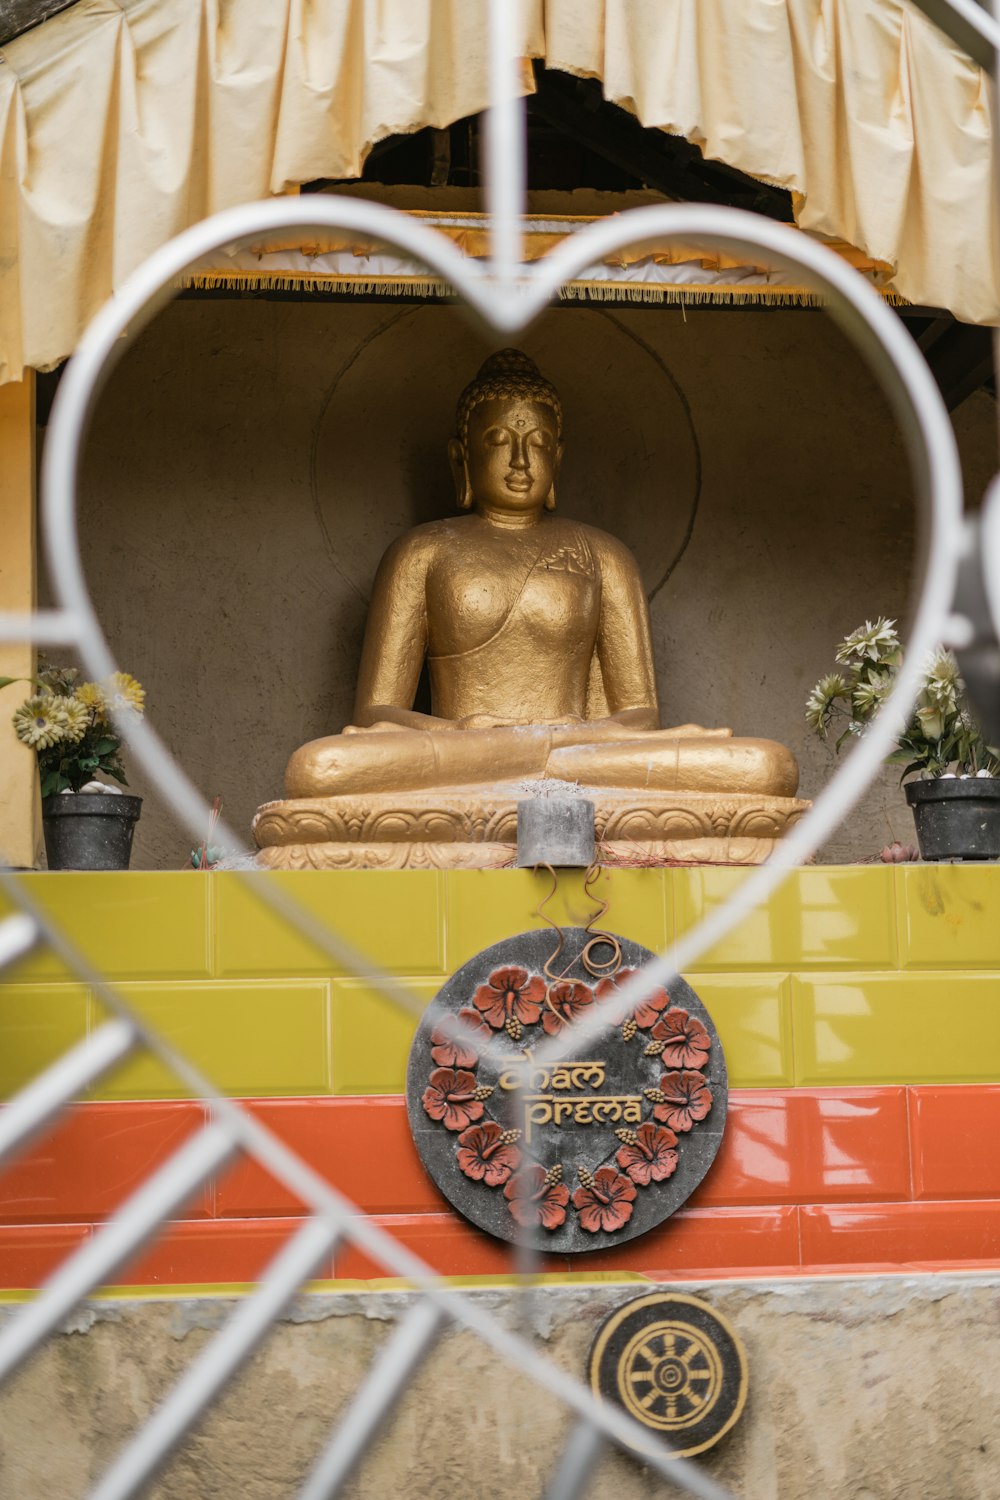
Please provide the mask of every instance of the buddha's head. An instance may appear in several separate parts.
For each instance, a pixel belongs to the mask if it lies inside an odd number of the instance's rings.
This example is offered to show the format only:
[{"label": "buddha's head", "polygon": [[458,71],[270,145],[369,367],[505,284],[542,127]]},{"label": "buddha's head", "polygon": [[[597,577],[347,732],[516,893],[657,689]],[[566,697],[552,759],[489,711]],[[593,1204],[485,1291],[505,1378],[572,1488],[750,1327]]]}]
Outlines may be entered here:
[{"label": "buddha's head", "polygon": [[460,509],[476,508],[487,514],[521,516],[555,508],[555,481],[562,454],[561,433],[562,413],[557,391],[541,374],[533,361],[518,349],[505,349],[489,357],[460,397],[456,415],[456,434],[448,448]]}]

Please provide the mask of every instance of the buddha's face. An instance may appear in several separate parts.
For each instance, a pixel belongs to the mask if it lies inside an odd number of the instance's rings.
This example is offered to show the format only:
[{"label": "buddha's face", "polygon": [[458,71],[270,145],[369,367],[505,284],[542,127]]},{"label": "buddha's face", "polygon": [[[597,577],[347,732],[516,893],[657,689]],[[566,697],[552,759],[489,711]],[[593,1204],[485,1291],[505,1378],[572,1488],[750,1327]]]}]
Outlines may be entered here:
[{"label": "buddha's face", "polygon": [[517,398],[486,400],[474,408],[470,416],[466,451],[463,455],[473,504],[482,512],[527,514],[540,512],[552,491],[561,453],[555,415],[547,403]]}]

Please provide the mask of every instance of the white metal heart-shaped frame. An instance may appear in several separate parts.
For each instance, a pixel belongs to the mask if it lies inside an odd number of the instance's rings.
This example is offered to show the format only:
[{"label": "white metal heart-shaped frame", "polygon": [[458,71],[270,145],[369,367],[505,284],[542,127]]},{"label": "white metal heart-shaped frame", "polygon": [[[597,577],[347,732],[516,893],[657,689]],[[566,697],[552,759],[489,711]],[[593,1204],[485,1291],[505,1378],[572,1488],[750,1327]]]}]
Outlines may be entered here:
[{"label": "white metal heart-shaped frame", "polygon": [[[898,318],[867,282],[832,252],[792,229],[735,209],[679,204],[636,209],[589,226],[561,243],[546,259],[512,277],[500,278],[492,265],[468,262],[442,234],[396,210],[368,202],[316,197],[265,201],[230,209],[185,231],[150,257],[93,320],[67,370],[54,404],[42,472],[44,538],[59,613],[48,620],[53,634],[75,642],[89,671],[100,678],[117,669],[90,599],[79,556],[76,511],[79,464],[84,437],[103,384],[122,351],[189,272],[220,250],[278,233],[352,229],[396,245],[449,284],[490,327],[506,334],[523,328],[547,306],[562,285],[615,250],[655,240],[704,245],[792,271],[829,302],[830,313],[869,361],[897,415],[911,456],[919,511],[923,577],[904,662],[892,693],[869,731],[767,863],[750,872],[731,897],[633,981],[618,1003],[629,1009],[648,991],[686,968],[773,891],[788,871],[812,855],[861,796],[887,755],[918,691],[923,660],[946,633],[961,542],[962,491],[958,457],[950,421],[930,372]],[[197,839],[206,824],[208,805],[147,722],[129,728],[130,747],[176,814]],[[249,875],[256,891],[348,963],[354,957],[337,934],[323,933],[270,886]],[[572,1030],[552,1046],[552,1056],[585,1040]],[[230,830],[220,830],[220,841],[233,850],[241,846]],[[402,1001],[404,992],[386,975],[386,993]],[[586,1023],[595,1032],[611,1018],[602,1013]]]},{"label": "white metal heart-shaped frame", "polygon": [[[908,444],[921,520],[923,575],[903,668],[880,715],[804,818],[767,862],[746,877],[729,900],[633,979],[613,1004],[554,1038],[539,1062],[567,1054],[692,962],[761,901],[829,835],[874,777],[918,691],[923,657],[946,632],[961,542],[961,480],[951,424],[926,365],[897,318],[868,284],[835,255],[798,232],[737,210],[678,204],[633,210],[587,227],[530,268],[520,264],[520,218],[524,196],[524,128],[515,63],[513,0],[490,0],[491,109],[488,119],[486,186],[494,255],[485,265],[468,261],[438,232],[385,206],[337,197],[286,198],[229,209],[179,235],[138,268],[92,322],[66,372],[53,407],[42,471],[44,537],[58,608],[32,616],[0,616],[0,638],[72,643],[95,678],[117,669],[88,593],[78,551],[76,509],[79,462],[85,435],[103,384],[123,349],[175,290],[181,277],[217,251],[279,231],[354,230],[390,242],[443,278],[486,325],[506,335],[527,326],[567,282],[613,250],[655,239],[708,245],[794,272],[828,300],[831,314],[870,362],[892,404]],[[56,1109],[140,1044],[150,1047],[211,1109],[212,1125],[151,1178],[92,1241],[60,1268],[41,1296],[0,1331],[0,1381],[21,1363],[81,1297],[127,1258],[195,1181],[242,1148],[300,1196],[312,1214],[268,1268],[260,1287],[201,1356],[92,1492],[92,1500],[126,1500],[143,1485],[266,1331],[283,1304],[339,1235],[345,1235],[398,1277],[407,1277],[424,1294],[388,1342],[302,1489],[302,1500],[318,1500],[335,1492],[439,1333],[443,1319],[455,1318],[565,1403],[578,1419],[550,1494],[576,1495],[604,1437],[633,1450],[677,1486],[709,1500],[725,1500],[723,1489],[689,1462],[670,1458],[629,1417],[603,1404],[469,1298],[441,1283],[426,1264],[371,1221],[148,1026],[65,939],[22,884],[0,871],[0,884],[27,912],[0,927],[0,968],[43,937],[117,1016],[37,1079],[0,1114],[0,1161],[50,1123]],[[132,750],[181,821],[197,839],[206,824],[208,805],[147,723],[128,727]],[[347,969],[371,975],[371,966],[343,937],[305,911],[268,875],[243,874],[253,892]],[[376,980],[387,997],[415,1012],[418,1004],[391,976]],[[534,1269],[526,1251],[521,1269]]]}]

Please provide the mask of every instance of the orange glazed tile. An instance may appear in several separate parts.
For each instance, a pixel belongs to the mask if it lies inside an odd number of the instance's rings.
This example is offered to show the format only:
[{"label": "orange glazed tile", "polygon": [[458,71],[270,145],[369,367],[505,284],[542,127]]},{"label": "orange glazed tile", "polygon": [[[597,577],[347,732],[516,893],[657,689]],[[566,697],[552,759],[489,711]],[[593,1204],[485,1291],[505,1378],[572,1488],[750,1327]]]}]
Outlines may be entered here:
[{"label": "orange glazed tile", "polygon": [[81,1225],[19,1225],[0,1227],[0,1288],[36,1288],[91,1234],[89,1227]]},{"label": "orange glazed tile", "polygon": [[910,1088],[909,1093],[914,1191],[915,1198],[1000,1197],[1000,1156],[996,1145],[1000,1132],[1000,1086],[927,1086]]},{"label": "orange glazed tile", "polygon": [[[159,1240],[133,1263],[114,1273],[114,1285],[168,1285],[244,1283],[256,1281],[291,1235],[302,1226],[304,1219],[221,1220],[182,1221],[171,1223]],[[329,1279],[333,1272],[329,1255],[316,1269],[314,1279]]]},{"label": "orange glazed tile", "polygon": [[[446,1204],[421,1166],[409,1129],[404,1101],[400,1096],[251,1100],[244,1106],[364,1212],[388,1214],[440,1213]],[[302,1212],[299,1200],[250,1158],[239,1159],[217,1182],[216,1213],[220,1216],[267,1216]]]},{"label": "orange glazed tile", "polygon": [[689,1202],[693,1207],[754,1205],[909,1198],[910,1184],[905,1090],[897,1086],[882,1089],[824,1090],[736,1090],[731,1094],[723,1146],[705,1181]]},{"label": "orange glazed tile", "polygon": [[876,1265],[971,1260],[1000,1261],[1000,1200],[891,1204],[879,1206],[815,1206],[799,1209],[803,1263],[814,1265]]},{"label": "orange glazed tile", "polygon": [[799,1269],[797,1208],[777,1206],[763,1209],[682,1209],[659,1227],[622,1246],[590,1254],[573,1255],[569,1267],[575,1271],[635,1271],[657,1279],[669,1279],[674,1273],[733,1273],[748,1271]]},{"label": "orange glazed tile", "polygon": [[[839,1092],[822,1090],[733,1090],[722,1150],[690,1206],[706,1207],[897,1199],[910,1197],[905,1089],[890,1087]],[[365,1212],[386,1214],[439,1213],[447,1207],[421,1166],[409,1132],[404,1101],[399,1095],[366,1097],[323,1097],[245,1101],[246,1107]],[[242,1158],[216,1183],[216,1215],[250,1218],[301,1212],[300,1201],[249,1158]]]},{"label": "orange glazed tile", "polygon": [[[450,1276],[483,1275],[510,1275],[517,1270],[514,1246],[486,1234],[450,1212],[446,1214],[433,1214],[379,1217],[376,1222],[410,1251],[419,1256],[439,1274]],[[374,1279],[398,1275],[393,1268],[380,1265],[363,1250],[345,1239],[335,1249],[335,1274],[338,1279]],[[539,1275],[578,1269],[564,1257],[542,1256],[536,1269]]]},{"label": "orange glazed tile", "polygon": [[[0,1169],[0,1222],[87,1222],[103,1218],[114,1210],[204,1122],[204,1110],[191,1103],[87,1103],[74,1106],[64,1115],[57,1129],[37,1143],[7,1170]],[[185,1209],[190,1218],[212,1213],[211,1184]]]}]

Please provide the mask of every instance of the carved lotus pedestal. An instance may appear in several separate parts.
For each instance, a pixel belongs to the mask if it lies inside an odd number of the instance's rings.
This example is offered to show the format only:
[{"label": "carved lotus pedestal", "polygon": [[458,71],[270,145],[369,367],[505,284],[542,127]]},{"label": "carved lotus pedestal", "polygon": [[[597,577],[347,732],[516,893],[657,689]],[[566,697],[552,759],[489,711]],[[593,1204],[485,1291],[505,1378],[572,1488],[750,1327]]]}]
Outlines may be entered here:
[{"label": "carved lotus pedestal", "polygon": [[[261,865],[275,869],[452,868],[500,868],[514,865],[516,852],[517,803],[532,794],[533,787],[522,783],[437,791],[272,801],[261,806],[252,824]],[[811,805],[805,800],[744,794],[638,792],[620,789],[580,788],[578,793],[594,802],[598,862],[610,865],[649,865],[673,863],[753,865],[764,861],[776,843]],[[541,793],[547,783],[534,784]]]}]

